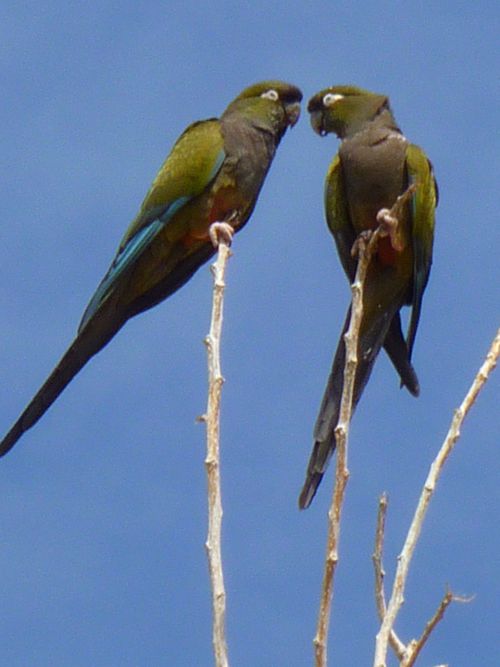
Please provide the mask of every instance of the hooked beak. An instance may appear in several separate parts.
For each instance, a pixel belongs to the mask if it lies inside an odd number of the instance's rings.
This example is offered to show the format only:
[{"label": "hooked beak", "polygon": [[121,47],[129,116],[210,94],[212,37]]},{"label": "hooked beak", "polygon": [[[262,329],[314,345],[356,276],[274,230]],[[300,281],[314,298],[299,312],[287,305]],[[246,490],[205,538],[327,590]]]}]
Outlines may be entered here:
[{"label": "hooked beak", "polygon": [[323,114],[322,110],[316,110],[310,112],[310,122],[312,127],[315,132],[321,136],[326,136],[327,133],[324,127],[323,120]]},{"label": "hooked beak", "polygon": [[285,107],[285,111],[288,123],[292,128],[298,121],[300,116],[301,107],[300,109],[300,102],[294,102],[296,103],[287,104]]}]

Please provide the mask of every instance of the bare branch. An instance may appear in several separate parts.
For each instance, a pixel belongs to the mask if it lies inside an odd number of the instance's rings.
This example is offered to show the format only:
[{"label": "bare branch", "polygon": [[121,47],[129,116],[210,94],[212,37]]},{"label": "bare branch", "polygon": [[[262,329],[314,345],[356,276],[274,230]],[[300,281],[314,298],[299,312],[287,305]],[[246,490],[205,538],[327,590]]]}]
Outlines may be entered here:
[{"label": "bare branch", "polygon": [[349,475],[347,466],[349,426],[352,414],[352,401],[358,360],[357,356],[359,333],[363,312],[363,292],[368,267],[372,256],[377,248],[379,238],[390,236],[392,242],[399,243],[399,219],[414,191],[414,186],[410,186],[396,201],[391,209],[382,209],[377,217],[378,226],[375,231],[369,230],[359,235],[354,244],[351,252],[358,257],[355,279],[351,286],[352,294],[351,316],[348,330],[345,335],[346,357],[339,420],[335,429],[336,455],[335,481],[331,505],[328,516],[327,546],[316,634],[314,639],[315,659],[316,667],[326,667],[328,634],[335,571],[338,561],[338,548],[340,536],[340,523],[345,491]]},{"label": "bare branch", "polygon": [[208,400],[207,411],[203,418],[206,424],[207,434],[207,453],[205,461],[208,485],[208,533],[205,546],[207,554],[212,591],[213,631],[212,636],[216,667],[229,667],[225,634],[225,610],[226,598],[223,573],[221,550],[222,505],[221,501],[219,461],[220,407],[222,385],[224,381],[221,371],[220,360],[220,344],[223,316],[223,299],[225,284],[224,280],[226,265],[231,254],[227,237],[219,236],[220,228],[214,229],[213,236],[218,242],[218,255],[215,264],[211,267],[214,281],[212,314],[209,334],[205,340],[208,362]]},{"label": "bare branch", "polygon": [[382,624],[376,639],[374,667],[385,667],[389,635],[404,600],[404,593],[409,567],[422,527],[428,507],[444,465],[460,436],[460,429],[465,418],[489,376],[495,367],[500,353],[500,328],[495,337],[485,360],[478,372],[460,407],[455,412],[449,430],[438,454],[431,466],[428,476],[425,483],[401,553],[398,558],[398,563],[391,596]]},{"label": "bare branch", "polygon": [[407,650],[408,657],[402,662],[402,667],[413,667],[422,649],[437,625],[443,618],[446,610],[453,601],[460,601],[465,602],[464,598],[455,597],[451,591],[447,590],[436,611],[433,617],[428,621],[420,638],[411,642]]},{"label": "bare branch", "polygon": [[352,287],[352,300],[351,317],[348,330],[345,335],[346,355],[342,396],[338,423],[335,429],[336,453],[335,479],[332,500],[328,516],[327,547],[316,635],[313,642],[315,650],[315,663],[317,667],[326,667],[328,634],[335,572],[338,560],[338,548],[340,536],[340,525],[344,496],[349,474],[347,466],[349,426],[352,414],[352,400],[358,360],[357,356],[359,332],[363,311],[363,291],[367,270],[371,257],[375,250],[379,237],[385,233],[380,226],[374,233],[361,235],[357,239],[352,251],[358,254],[357,272]]},{"label": "bare branch", "polygon": [[[386,612],[386,606],[384,588],[384,583],[385,571],[383,565],[383,546],[385,534],[385,525],[388,503],[387,495],[383,493],[379,500],[379,507],[377,517],[377,521],[375,541],[375,548],[372,557],[375,573],[375,596],[377,609],[380,621],[382,621]],[[389,641],[395,653],[401,661],[405,655],[406,649],[405,644],[401,641],[394,630],[392,629],[389,637]]]},{"label": "bare branch", "polygon": [[384,587],[384,583],[385,571],[383,567],[383,546],[385,534],[385,524],[388,502],[386,492],[379,498],[379,506],[377,516],[377,521],[375,539],[375,547],[372,557],[375,573],[375,595],[378,614],[381,622],[385,614],[386,609]]}]

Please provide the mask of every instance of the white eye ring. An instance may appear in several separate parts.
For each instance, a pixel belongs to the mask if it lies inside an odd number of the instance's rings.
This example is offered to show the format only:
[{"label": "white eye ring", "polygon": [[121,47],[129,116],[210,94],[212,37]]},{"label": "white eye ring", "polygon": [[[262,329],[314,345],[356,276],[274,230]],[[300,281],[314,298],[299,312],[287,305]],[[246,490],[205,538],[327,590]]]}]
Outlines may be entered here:
[{"label": "white eye ring", "polygon": [[331,93],[326,93],[328,94],[325,94],[322,101],[323,101],[323,105],[326,107],[330,107],[331,106],[336,102],[341,99],[343,99],[344,95]]},{"label": "white eye ring", "polygon": [[260,95],[262,96],[260,97],[274,101],[278,101],[279,100],[279,96],[278,92],[274,89],[270,89]]}]

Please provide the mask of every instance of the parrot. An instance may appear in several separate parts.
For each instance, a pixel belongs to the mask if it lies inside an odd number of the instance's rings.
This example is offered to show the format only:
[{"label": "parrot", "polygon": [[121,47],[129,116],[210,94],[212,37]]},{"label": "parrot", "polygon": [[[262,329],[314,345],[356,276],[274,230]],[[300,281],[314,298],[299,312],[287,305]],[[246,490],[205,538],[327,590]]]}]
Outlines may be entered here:
[{"label": "parrot", "polygon": [[[363,297],[363,310],[358,343],[358,363],[354,383],[352,406],[354,410],[369,379],[375,360],[383,346],[399,376],[401,383],[414,397],[419,395],[419,382],[411,360],[424,294],[431,266],[438,190],[431,163],[421,148],[409,142],[397,125],[387,96],[350,85],[338,85],[321,90],[308,101],[308,109],[313,130],[322,137],[334,132],[342,143],[327,172],[324,194],[325,215],[328,227],[333,236],[343,269],[350,283],[354,281],[358,263],[352,251],[357,238],[377,228],[382,216],[409,187],[408,199],[398,224],[397,239],[391,233],[379,239],[376,250],[368,266]],[[337,348],[314,430],[314,443],[299,501],[299,508],[304,509],[310,505],[336,447],[335,430],[338,422],[343,385],[346,354],[344,336],[349,326],[351,311],[349,307]],[[403,336],[400,310],[406,305],[411,307],[407,336]]]},{"label": "parrot", "polygon": [[268,80],[247,87],[230,103],[220,117],[194,122],[179,137],[154,179],[136,216],[127,229],[109,269],[102,279],[84,312],[75,338],[45,382],[0,443],[0,456],[5,455],[25,432],[37,422],[86,363],[109,342],[130,318],[158,304],[182,287],[198,269],[214,255],[220,240],[230,243],[233,232],[241,230],[250,217],[278,146],[288,127],[293,127],[299,119],[302,93],[297,86],[278,80]]}]

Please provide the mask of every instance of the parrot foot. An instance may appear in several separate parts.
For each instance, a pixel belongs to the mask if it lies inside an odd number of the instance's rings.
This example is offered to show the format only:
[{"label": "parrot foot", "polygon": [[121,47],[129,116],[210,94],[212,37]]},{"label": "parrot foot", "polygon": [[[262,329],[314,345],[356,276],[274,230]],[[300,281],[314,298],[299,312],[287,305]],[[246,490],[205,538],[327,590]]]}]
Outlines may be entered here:
[{"label": "parrot foot", "polygon": [[228,223],[226,222],[215,222],[210,225],[209,232],[209,236],[212,243],[216,249],[222,242],[228,246],[232,245],[231,244],[235,229]]},{"label": "parrot foot", "polygon": [[378,212],[376,218],[380,228],[380,237],[389,236],[392,248],[397,252],[401,252],[404,248],[404,245],[400,236],[399,227],[400,222],[398,217],[394,214],[393,209],[382,208]]},{"label": "parrot foot", "polygon": [[404,241],[400,232],[401,224],[406,212],[408,204],[416,191],[416,184],[411,184],[396,200],[391,209],[383,208],[378,211],[376,218],[380,228],[380,236],[389,236],[392,248],[397,252],[402,252],[404,248]]}]

